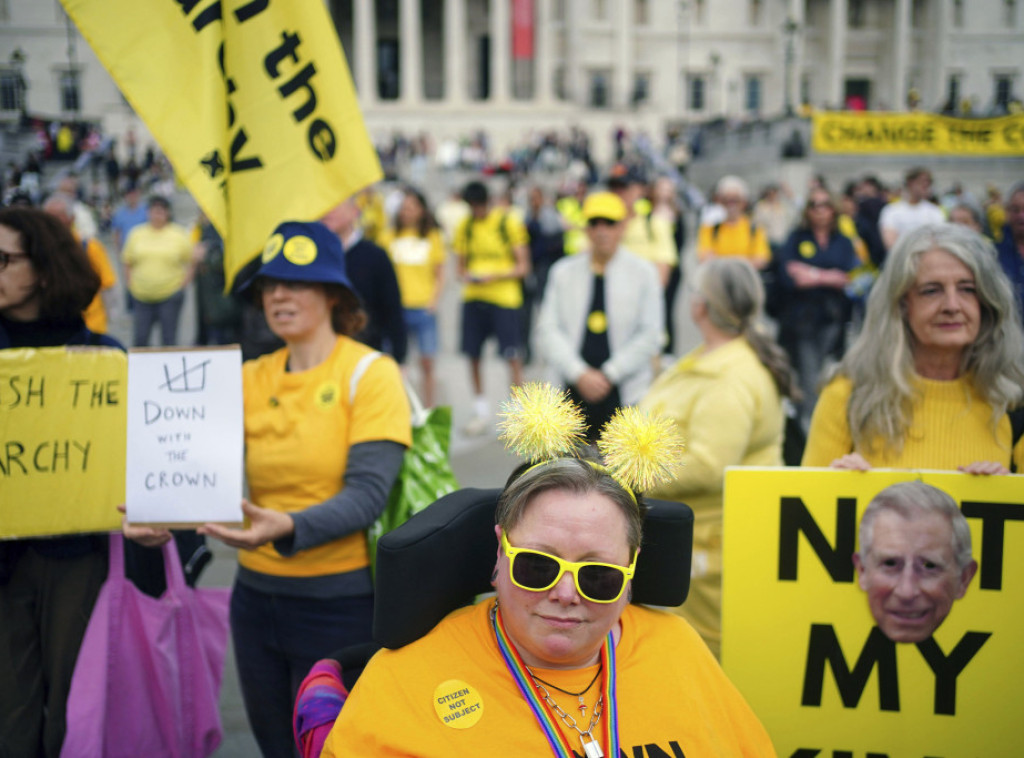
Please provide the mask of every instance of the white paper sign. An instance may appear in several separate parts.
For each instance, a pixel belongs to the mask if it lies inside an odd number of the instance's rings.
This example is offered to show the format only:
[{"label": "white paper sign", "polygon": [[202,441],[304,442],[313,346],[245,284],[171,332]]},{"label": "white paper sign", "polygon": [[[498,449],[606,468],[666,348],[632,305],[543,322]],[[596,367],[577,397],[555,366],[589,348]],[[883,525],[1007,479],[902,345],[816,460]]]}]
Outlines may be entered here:
[{"label": "white paper sign", "polygon": [[208,522],[242,523],[243,417],[240,350],[233,346],[184,350],[130,350],[128,358],[126,495],[127,515],[129,523],[197,525]]}]

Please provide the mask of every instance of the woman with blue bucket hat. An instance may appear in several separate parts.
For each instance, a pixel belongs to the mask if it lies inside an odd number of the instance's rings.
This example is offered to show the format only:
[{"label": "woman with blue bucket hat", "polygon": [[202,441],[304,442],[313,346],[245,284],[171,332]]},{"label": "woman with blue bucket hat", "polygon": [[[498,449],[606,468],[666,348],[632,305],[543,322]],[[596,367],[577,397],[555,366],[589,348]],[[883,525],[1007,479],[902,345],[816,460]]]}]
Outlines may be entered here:
[{"label": "woman with blue bucket hat", "polygon": [[286,343],[284,348],[243,364],[245,458],[249,497],[242,505],[247,524],[241,529],[207,523],[198,531],[239,549],[239,566],[231,603],[232,634],[242,694],[252,731],[264,756],[293,756],[292,709],[298,686],[315,661],[342,647],[371,641],[373,600],[365,531],[380,515],[411,440],[410,410],[397,363],[349,337],[363,328],[366,317],[346,272],[342,247],[337,237],[319,222],[280,223],[265,245],[259,270],[240,289],[253,291],[272,331]]}]

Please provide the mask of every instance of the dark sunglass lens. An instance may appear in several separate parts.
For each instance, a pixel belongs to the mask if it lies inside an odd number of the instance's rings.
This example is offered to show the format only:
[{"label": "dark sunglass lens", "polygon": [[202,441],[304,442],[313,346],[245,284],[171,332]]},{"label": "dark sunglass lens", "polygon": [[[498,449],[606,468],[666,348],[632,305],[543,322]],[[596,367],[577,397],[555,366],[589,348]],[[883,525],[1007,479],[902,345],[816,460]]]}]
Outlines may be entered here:
[{"label": "dark sunglass lens", "polygon": [[534,553],[518,553],[512,563],[512,575],[516,582],[524,587],[538,590],[546,588],[554,582],[558,573],[559,567],[555,561],[548,557]]},{"label": "dark sunglass lens", "polygon": [[593,600],[602,601],[608,601],[613,599],[619,594],[625,580],[625,576],[623,572],[610,567],[593,565],[582,567],[578,572],[580,588],[585,596]]}]

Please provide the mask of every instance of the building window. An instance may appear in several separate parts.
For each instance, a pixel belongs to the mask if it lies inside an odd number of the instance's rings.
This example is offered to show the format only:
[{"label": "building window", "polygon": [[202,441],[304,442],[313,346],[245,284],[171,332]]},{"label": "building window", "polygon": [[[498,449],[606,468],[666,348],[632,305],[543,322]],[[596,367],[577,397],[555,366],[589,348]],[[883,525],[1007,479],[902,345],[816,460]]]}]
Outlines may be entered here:
[{"label": "building window", "polygon": [[760,76],[756,75],[746,75],[744,83],[744,91],[745,110],[751,114],[757,114],[761,111],[762,88],[762,81]]},{"label": "building window", "polygon": [[639,26],[647,26],[650,22],[649,14],[650,12],[650,5],[648,0],[634,0],[634,23]]},{"label": "building window", "polygon": [[913,28],[924,28],[927,24],[927,0],[914,0],[911,11],[911,24]]},{"label": "building window", "polygon": [[706,21],[705,10],[705,4],[704,0],[694,0],[693,4],[694,12],[694,17],[696,24],[703,25]]},{"label": "building window", "polygon": [[956,113],[958,110],[962,94],[962,76],[959,74],[951,74],[948,79],[946,111]]},{"label": "building window", "polygon": [[62,112],[77,113],[81,107],[80,99],[79,72],[76,70],[65,70],[60,73],[60,79],[59,84],[61,108]]},{"label": "building window", "polygon": [[807,74],[803,74],[800,80],[800,104],[807,104],[811,103],[811,98],[812,94],[811,87],[811,76]]},{"label": "building window", "polygon": [[0,111],[21,111],[23,102],[24,82],[22,76],[17,71],[11,70],[0,71]]},{"label": "building window", "polygon": [[555,0],[552,4],[552,19],[555,21],[564,22],[566,17],[565,4],[565,0]]},{"label": "building window", "polygon": [[632,96],[632,105],[637,106],[648,101],[650,96],[651,73],[645,72],[641,73],[637,72],[634,77]]},{"label": "building window", "polygon": [[603,21],[607,20],[607,0],[593,0],[593,18],[599,21]]},{"label": "building window", "polygon": [[600,71],[595,71],[590,73],[589,103],[590,107],[597,108],[605,108],[609,107],[610,101],[608,84],[609,78],[608,72]]},{"label": "building window", "polygon": [[851,28],[863,28],[865,23],[865,4],[864,0],[850,0],[847,7],[848,25]]},{"label": "building window", "polygon": [[688,77],[688,104],[689,110],[698,112],[706,109],[706,78],[703,76],[694,76],[692,75]]},{"label": "building window", "polygon": [[963,28],[964,24],[964,4],[963,0],[954,0],[953,5],[953,25],[957,28]]},{"label": "building window", "polygon": [[1002,74],[994,76],[994,104],[995,108],[1003,112],[1007,112],[1009,104],[1012,99],[1013,85],[1013,76]]},{"label": "building window", "polygon": [[1014,28],[1016,24],[1016,0],[1004,0],[1004,26],[1010,29]]},{"label": "building window", "polygon": [[763,13],[763,4],[762,0],[749,0],[748,13],[750,26],[757,27],[761,24]]}]

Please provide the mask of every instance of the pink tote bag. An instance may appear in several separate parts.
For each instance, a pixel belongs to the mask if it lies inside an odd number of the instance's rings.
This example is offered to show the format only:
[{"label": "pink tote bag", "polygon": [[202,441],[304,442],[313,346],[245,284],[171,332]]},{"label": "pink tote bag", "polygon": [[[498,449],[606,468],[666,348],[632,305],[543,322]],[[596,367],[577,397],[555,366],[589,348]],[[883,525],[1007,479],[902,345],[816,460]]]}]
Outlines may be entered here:
[{"label": "pink tote bag", "polygon": [[220,745],[222,734],[218,703],[227,641],[230,588],[187,588],[173,540],[163,547],[167,589],[159,599],[144,594],[125,577],[122,535],[114,532],[110,540],[109,573],[96,602],[74,670],[67,709],[67,731],[61,758],[160,758],[206,758]]}]

